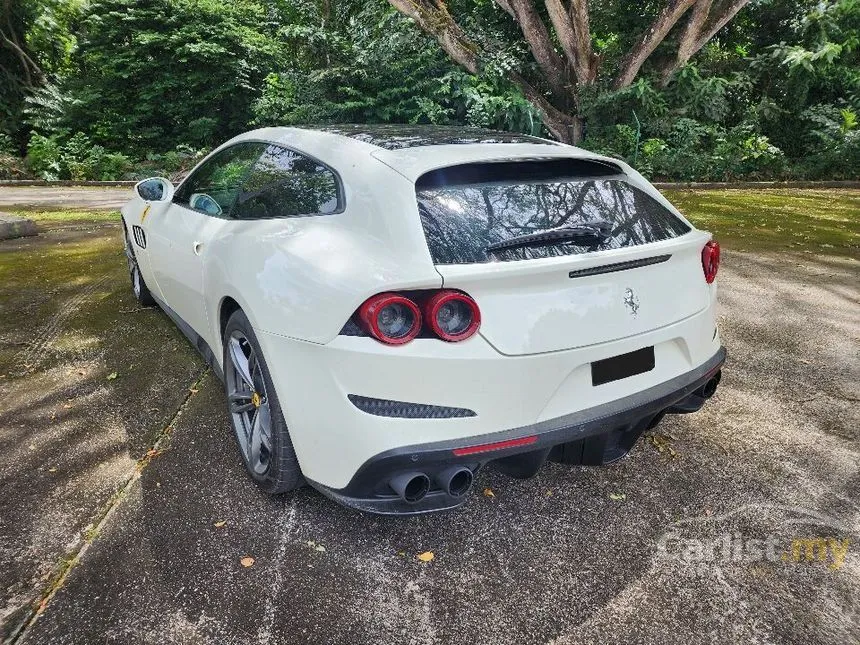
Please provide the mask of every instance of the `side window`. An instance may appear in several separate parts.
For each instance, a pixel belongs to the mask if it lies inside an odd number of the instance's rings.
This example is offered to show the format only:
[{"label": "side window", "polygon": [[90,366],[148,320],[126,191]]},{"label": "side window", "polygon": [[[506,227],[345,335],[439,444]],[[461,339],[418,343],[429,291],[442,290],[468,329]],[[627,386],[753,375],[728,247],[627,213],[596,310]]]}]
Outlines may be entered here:
[{"label": "side window", "polygon": [[339,211],[342,207],[337,177],[330,168],[297,152],[275,145],[268,145],[249,173],[240,193],[232,217],[247,219],[331,214]]},{"label": "side window", "polygon": [[241,185],[249,169],[266,147],[264,143],[240,143],[220,151],[192,174],[179,188],[174,198],[174,202],[216,217],[225,217],[229,216],[240,190]]}]

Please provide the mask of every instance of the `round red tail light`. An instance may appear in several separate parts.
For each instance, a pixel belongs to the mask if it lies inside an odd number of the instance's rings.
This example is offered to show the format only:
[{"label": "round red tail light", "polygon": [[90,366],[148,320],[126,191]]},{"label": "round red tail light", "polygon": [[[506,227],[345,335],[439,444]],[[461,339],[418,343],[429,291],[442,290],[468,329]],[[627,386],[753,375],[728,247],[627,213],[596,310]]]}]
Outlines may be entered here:
[{"label": "round red tail light", "polygon": [[720,247],[718,242],[711,240],[705,246],[702,251],[702,264],[705,278],[707,283],[710,284],[714,282],[718,271],[720,260]]},{"label": "round red tail light", "polygon": [[427,301],[424,308],[426,320],[431,329],[440,339],[451,342],[464,340],[472,336],[478,329],[480,325],[480,312],[476,303],[471,297],[459,292],[446,290],[438,292]]},{"label": "round red tail light", "polygon": [[381,342],[394,345],[407,343],[417,336],[421,328],[421,313],[416,304],[406,297],[391,293],[383,293],[370,298],[361,305],[358,312],[359,318],[368,333]]}]

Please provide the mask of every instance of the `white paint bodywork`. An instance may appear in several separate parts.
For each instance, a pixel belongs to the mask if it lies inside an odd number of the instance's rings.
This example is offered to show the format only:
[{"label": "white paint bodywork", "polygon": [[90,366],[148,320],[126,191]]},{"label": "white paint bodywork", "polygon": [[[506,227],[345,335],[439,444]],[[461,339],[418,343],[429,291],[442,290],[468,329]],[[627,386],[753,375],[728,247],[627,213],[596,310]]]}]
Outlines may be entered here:
[{"label": "white paint bodywork", "polygon": [[[700,253],[710,234],[694,229],[681,237],[631,248],[554,258],[469,265],[433,266],[417,209],[414,181],[427,170],[470,161],[516,158],[599,157],[574,147],[533,144],[441,145],[390,151],[343,136],[304,129],[272,128],[242,134],[221,147],[244,141],[276,142],[309,154],[337,170],[344,187],[345,211],[333,215],[253,220],[216,219],[170,202],[145,203],[137,194],[121,211],[126,225],[143,225],[148,239],[147,250],[137,249],[140,269],[149,289],[190,325],[222,362],[220,311],[226,297],[240,304],[254,327],[270,369],[303,473],[312,481],[341,489],[368,458],[392,448],[450,439],[467,438],[526,425],[620,399],[694,369],[712,357],[721,347],[715,326],[716,285],[704,281]],[[384,291],[439,288],[444,286],[469,292],[482,310],[480,334],[458,344],[420,338],[402,346],[386,346],[370,338],[338,335],[349,317],[366,298]],[[353,407],[346,394],[472,409],[476,417],[449,419],[403,419],[372,416]],[[589,363],[650,345],[655,346],[655,370],[597,387],[591,385]],[[570,279],[568,271],[670,253],[669,262],[627,271]],[[683,218],[647,181],[621,161],[610,159],[627,179]],[[624,306],[624,292],[633,288],[642,304],[635,318]]]}]

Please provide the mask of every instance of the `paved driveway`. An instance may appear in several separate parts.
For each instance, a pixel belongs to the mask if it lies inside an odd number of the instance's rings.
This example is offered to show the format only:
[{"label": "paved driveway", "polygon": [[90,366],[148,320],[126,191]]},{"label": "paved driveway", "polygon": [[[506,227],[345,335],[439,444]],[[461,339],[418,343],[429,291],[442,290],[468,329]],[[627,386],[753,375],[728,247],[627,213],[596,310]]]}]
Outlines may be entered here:
[{"label": "paved driveway", "polygon": [[[699,414],[668,418],[623,461],[606,469],[549,465],[530,481],[511,480],[489,469],[480,474],[470,503],[455,512],[403,519],[364,515],[344,509],[308,489],[275,498],[260,494],[243,472],[225,414],[222,388],[160,311],[137,309],[126,283],[118,227],[49,230],[38,238],[0,243],[0,624],[8,642],[32,644],[136,643],[613,643],[722,642],[846,643],[860,640],[860,414],[860,333],[858,264],[855,260],[726,252],[720,276],[721,332],[730,353],[721,389]],[[436,557],[425,564],[415,556],[428,550]]]},{"label": "paved driveway", "polygon": [[132,187],[115,188],[109,187],[79,187],[25,186],[13,187],[5,186],[0,188],[0,211],[14,207],[30,210],[48,210],[71,209],[94,210],[117,210],[131,198]]}]

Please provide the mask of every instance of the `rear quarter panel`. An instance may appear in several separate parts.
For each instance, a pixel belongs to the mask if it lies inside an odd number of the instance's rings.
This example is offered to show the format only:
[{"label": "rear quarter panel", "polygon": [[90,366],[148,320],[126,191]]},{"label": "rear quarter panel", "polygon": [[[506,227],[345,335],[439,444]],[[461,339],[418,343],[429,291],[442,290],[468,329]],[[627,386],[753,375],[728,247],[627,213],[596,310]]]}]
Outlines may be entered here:
[{"label": "rear quarter panel", "polygon": [[388,289],[435,288],[441,286],[441,275],[434,269],[419,220],[415,215],[414,185],[387,167],[362,153],[334,160],[315,150],[307,151],[339,171],[344,186],[345,210],[341,214],[226,222],[218,236],[211,243],[204,260],[204,282],[209,318],[213,323],[207,342],[214,348],[221,348],[220,331],[217,327],[222,303],[227,296],[240,304],[257,330],[315,343],[327,343],[336,337],[353,312],[367,297]]}]

